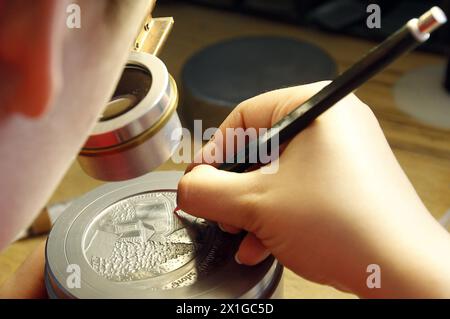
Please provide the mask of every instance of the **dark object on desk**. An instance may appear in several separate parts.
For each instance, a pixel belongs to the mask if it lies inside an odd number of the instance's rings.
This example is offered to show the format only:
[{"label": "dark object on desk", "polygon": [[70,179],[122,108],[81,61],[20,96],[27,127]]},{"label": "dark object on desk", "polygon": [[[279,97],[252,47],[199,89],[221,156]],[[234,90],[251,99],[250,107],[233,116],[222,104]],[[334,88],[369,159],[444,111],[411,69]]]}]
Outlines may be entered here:
[{"label": "dark object on desk", "polygon": [[[432,6],[440,6],[446,14],[450,15],[450,0],[399,0],[395,1],[385,0],[369,1],[363,0],[246,0],[189,0],[189,2],[250,15],[256,15],[267,18],[303,26],[309,28],[313,27],[342,34],[347,34],[377,41],[383,40],[387,35],[392,33],[413,16],[417,16]],[[442,28],[424,45],[419,49],[427,51],[444,54],[449,52],[450,46],[450,25]],[[376,4],[380,6],[381,12],[381,29],[371,29],[367,27],[366,20],[370,13],[366,11],[369,4]]]},{"label": "dark object on desk", "polygon": [[272,17],[277,18],[292,19],[296,19],[299,17],[298,12],[299,5],[299,1],[295,0],[275,0],[277,1],[269,0],[247,0],[242,2],[242,8],[244,11],[248,11],[270,15]]},{"label": "dark object on desk", "polygon": [[200,4],[209,5],[214,6],[218,8],[232,8],[239,5],[242,1],[240,0],[196,0],[192,2],[194,2]]},{"label": "dark object on desk", "polygon": [[[282,277],[283,267],[271,256],[258,265],[250,267],[235,263],[234,256],[243,236],[233,236],[220,231],[216,225],[178,210],[176,215],[172,213],[176,205],[176,187],[184,172],[152,172],[139,178],[117,183],[109,183],[97,188],[77,199],[57,220],[47,240],[46,253],[45,283],[50,298],[57,299],[128,298],[145,299],[166,298],[184,299],[197,298],[233,298],[261,299],[282,297]],[[74,263],[81,274],[78,288],[74,289],[73,281],[67,279],[67,269],[72,269]]]},{"label": "dark object on desk", "polygon": [[217,127],[233,109],[236,105],[245,100],[261,93],[275,89],[335,78],[337,70],[336,65],[326,52],[312,44],[285,37],[262,36],[260,37],[248,37],[229,40],[207,47],[190,58],[184,67],[182,73],[182,98],[181,115],[186,125],[192,127],[193,120],[198,119],[203,120],[203,128]]},{"label": "dark object on desk", "polygon": [[447,63],[447,65],[445,75],[444,83],[444,87],[449,94],[450,94],[450,56]]},{"label": "dark object on desk", "polygon": [[[266,133],[251,141],[242,149],[238,150],[234,156],[226,159],[218,168],[222,170],[237,172],[243,172],[258,163],[268,164],[262,161],[261,156],[269,154],[273,151],[278,155],[279,148],[272,150],[274,142],[276,147],[286,142],[304,129],[313,121],[336,103],[352,92],[396,59],[429,39],[430,33],[446,23],[447,19],[443,11],[438,7],[433,7],[418,18],[412,19],[396,32],[376,47],[371,50],[362,58],[314,95],[289,113],[269,129]],[[256,162],[250,159],[257,158]]]},{"label": "dark object on desk", "polygon": [[[409,0],[407,1],[399,1],[399,2],[381,5],[381,29],[369,29],[366,24],[366,17],[370,14],[364,12],[365,17],[360,23],[356,23],[349,27],[337,31],[348,33],[366,38],[370,38],[379,41],[384,39],[398,29],[412,17],[419,15],[434,5],[439,5],[441,1],[432,0],[426,1]],[[449,33],[448,26],[444,26],[434,34],[432,38],[423,45],[420,49],[438,53],[443,53],[450,49],[450,42],[448,41]]]},{"label": "dark object on desk", "polygon": [[338,31],[355,24],[364,21],[366,17],[366,6],[368,5],[357,0],[342,0],[340,1],[334,1],[328,2],[311,11],[308,15],[308,20],[327,30]]}]

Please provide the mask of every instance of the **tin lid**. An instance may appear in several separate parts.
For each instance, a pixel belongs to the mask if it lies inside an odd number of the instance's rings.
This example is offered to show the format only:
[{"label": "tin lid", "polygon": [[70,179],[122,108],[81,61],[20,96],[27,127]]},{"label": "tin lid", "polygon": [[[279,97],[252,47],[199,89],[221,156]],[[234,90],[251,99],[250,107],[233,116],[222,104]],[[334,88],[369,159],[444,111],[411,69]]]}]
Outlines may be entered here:
[{"label": "tin lid", "polygon": [[[107,184],[87,194],[72,204],[57,221],[48,238],[46,252],[46,281],[50,296],[61,298],[259,298],[267,295],[280,278],[281,266],[271,257],[253,268],[235,263],[234,256],[241,238],[221,232],[216,225],[179,211],[175,215],[176,188],[182,172],[156,172],[131,181]],[[80,287],[73,286],[69,278],[72,273],[67,267],[79,267]]]},{"label": "tin lid", "polygon": [[270,36],[249,36],[224,40],[206,47],[192,55],[183,67],[181,77],[183,91],[182,117],[187,126],[192,126],[194,120],[199,119],[203,120],[203,128],[218,127],[228,115],[239,103],[252,97],[271,90],[335,78],[337,71],[336,62],[321,48],[313,44],[293,38],[272,35]]}]

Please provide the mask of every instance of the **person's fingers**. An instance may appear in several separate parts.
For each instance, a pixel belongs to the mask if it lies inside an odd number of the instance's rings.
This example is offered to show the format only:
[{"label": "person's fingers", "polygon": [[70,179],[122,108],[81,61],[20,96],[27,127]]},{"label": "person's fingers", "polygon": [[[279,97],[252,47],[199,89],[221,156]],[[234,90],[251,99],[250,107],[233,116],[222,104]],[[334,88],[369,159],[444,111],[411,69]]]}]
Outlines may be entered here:
[{"label": "person's fingers", "polygon": [[242,230],[241,228],[235,227],[228,224],[220,223],[218,223],[218,227],[224,232],[232,234],[237,234],[241,232]]},{"label": "person's fingers", "polygon": [[[238,105],[223,122],[214,136],[205,146],[205,147],[196,154],[193,162],[187,167],[186,172],[188,172],[197,165],[207,163],[218,167],[218,163],[212,163],[211,154],[214,150],[222,153],[224,159],[227,141],[230,136],[227,137],[227,128],[240,128],[244,129],[251,128],[269,128],[284,116],[297,107],[329,83],[328,81],[324,81],[305,85],[276,90],[262,94],[247,100]],[[238,146],[235,138],[233,145],[235,151]]]},{"label": "person's fingers", "polygon": [[329,83],[328,81],[323,81],[310,84],[286,88],[264,93],[255,97],[249,99],[239,104],[236,108],[224,121],[219,128],[224,134],[226,128],[246,128],[250,127],[259,128],[268,128],[280,120],[284,116],[297,107]]},{"label": "person's fingers", "polygon": [[14,275],[6,281],[6,282],[0,289],[0,299],[30,299],[47,298],[47,295],[44,282],[44,273],[45,257],[44,258],[45,243],[43,240],[33,252],[18,269]]},{"label": "person's fingers", "polygon": [[244,238],[239,247],[238,251],[235,256],[235,260],[240,264],[250,265],[255,265],[261,262],[267,258],[270,254],[269,250],[268,250],[254,234],[248,233]]},{"label": "person's fingers", "polygon": [[254,173],[233,173],[222,171],[208,165],[200,165],[182,177],[178,185],[177,203],[178,207],[187,213],[213,221],[239,228],[247,229],[252,226],[256,217],[255,214],[258,210],[259,189],[261,189],[261,183],[259,183],[258,176]]}]

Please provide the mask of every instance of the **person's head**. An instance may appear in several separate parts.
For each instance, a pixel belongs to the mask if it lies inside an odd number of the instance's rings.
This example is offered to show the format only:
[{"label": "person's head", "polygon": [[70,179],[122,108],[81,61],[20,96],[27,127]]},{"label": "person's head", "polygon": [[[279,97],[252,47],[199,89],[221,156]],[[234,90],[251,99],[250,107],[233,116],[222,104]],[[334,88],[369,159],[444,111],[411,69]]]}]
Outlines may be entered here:
[{"label": "person's head", "polygon": [[[11,112],[16,112],[28,117],[39,117],[52,105],[51,101],[61,88],[63,80],[66,84],[76,85],[69,80],[62,78],[63,68],[67,55],[78,54],[83,51],[102,52],[108,47],[99,48],[99,44],[107,45],[101,37],[112,39],[115,33],[127,26],[123,22],[129,21],[127,16],[137,4],[129,0],[86,0],[82,1],[40,0],[35,1],[23,0],[0,0],[0,100],[2,113]],[[74,71],[78,72],[85,72],[84,66],[80,63]],[[99,62],[109,57],[104,55],[95,56]]]},{"label": "person's head", "polygon": [[155,0],[0,0],[0,195],[0,249],[17,234],[20,229],[26,226],[44,205],[74,158],[99,116],[114,88],[130,50],[132,42]]}]

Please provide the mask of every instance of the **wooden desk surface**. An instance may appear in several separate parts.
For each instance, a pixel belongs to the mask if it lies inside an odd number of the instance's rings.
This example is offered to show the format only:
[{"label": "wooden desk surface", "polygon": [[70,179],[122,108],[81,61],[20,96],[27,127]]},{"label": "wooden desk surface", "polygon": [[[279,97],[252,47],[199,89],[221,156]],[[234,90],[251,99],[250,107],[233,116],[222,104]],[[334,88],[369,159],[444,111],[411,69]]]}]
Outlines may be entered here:
[{"label": "wooden desk surface", "polygon": [[[438,219],[450,206],[450,132],[430,127],[420,123],[396,109],[392,91],[393,85],[405,71],[426,65],[444,63],[444,58],[433,55],[415,52],[400,59],[357,91],[359,97],[372,107],[401,165],[411,180],[420,196],[433,215]],[[283,35],[314,43],[322,48],[335,58],[341,70],[349,66],[374,45],[374,43],[352,38],[303,29],[295,26],[276,23],[256,18],[181,4],[159,5],[154,16],[174,16],[176,22],[174,30],[161,57],[178,81],[181,69],[188,57],[206,45],[228,38],[247,35]],[[331,288],[311,283],[298,277],[290,271],[286,271],[284,276],[285,296],[291,298],[350,298],[355,296],[339,292]],[[85,193],[101,183],[86,176],[75,162],[53,195],[51,202],[67,200]],[[0,255],[0,285],[12,273],[43,238],[36,238],[19,241],[13,244]],[[165,170],[184,169],[184,166],[167,163],[161,169]]]}]

